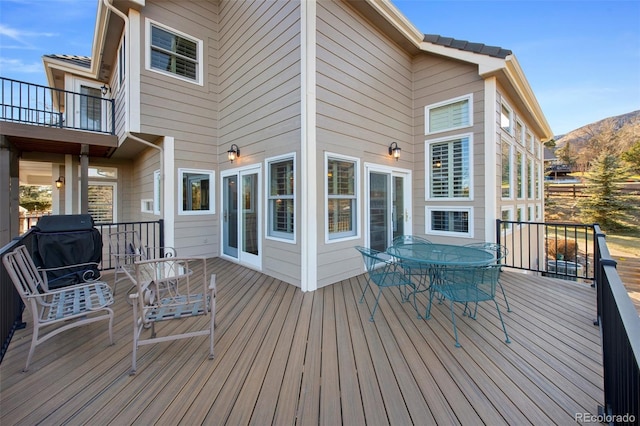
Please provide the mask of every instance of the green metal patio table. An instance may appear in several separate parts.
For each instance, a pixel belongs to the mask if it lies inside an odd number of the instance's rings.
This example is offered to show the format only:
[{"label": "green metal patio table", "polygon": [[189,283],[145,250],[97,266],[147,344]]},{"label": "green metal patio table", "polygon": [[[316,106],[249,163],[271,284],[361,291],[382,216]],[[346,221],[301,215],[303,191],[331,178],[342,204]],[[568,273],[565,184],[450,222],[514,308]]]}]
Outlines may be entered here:
[{"label": "green metal patio table", "polygon": [[484,266],[494,262],[495,260],[492,253],[479,247],[462,246],[456,245],[427,243],[429,244],[400,244],[391,246],[387,249],[387,253],[396,258],[398,262],[413,265],[420,265],[420,270],[427,274],[420,279],[420,283],[415,289],[413,293],[413,304],[419,319],[422,318],[417,307],[416,298],[416,294],[430,290],[431,284],[440,279],[442,270],[448,267],[465,267]]}]

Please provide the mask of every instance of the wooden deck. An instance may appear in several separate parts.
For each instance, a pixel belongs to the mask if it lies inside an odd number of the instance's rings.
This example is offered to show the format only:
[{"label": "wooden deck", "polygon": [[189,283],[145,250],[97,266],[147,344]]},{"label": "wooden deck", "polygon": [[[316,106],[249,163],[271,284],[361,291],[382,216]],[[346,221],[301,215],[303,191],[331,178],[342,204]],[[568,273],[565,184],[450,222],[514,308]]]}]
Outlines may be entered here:
[{"label": "wooden deck", "polygon": [[[412,304],[400,302],[396,292],[388,291],[381,300],[374,324],[368,321],[373,300],[371,291],[362,304],[357,303],[364,285],[364,275],[309,293],[254,271],[220,259],[209,259],[208,270],[217,274],[218,293],[216,323],[215,359],[208,360],[207,338],[196,338],[140,348],[137,375],[131,377],[132,313],[124,298],[126,284],[119,286],[116,304],[115,345],[108,346],[106,322],[68,331],[37,348],[29,372],[22,372],[31,336],[30,326],[17,332],[0,367],[0,425],[21,424],[154,424],[278,424],[395,424],[574,424],[575,413],[596,413],[603,396],[599,329],[593,325],[596,307],[594,289],[587,285],[506,271],[502,278],[513,311],[508,313],[503,299],[499,301],[512,342],[507,345],[493,306],[484,303],[475,321],[458,314],[461,348],[455,347],[448,305],[437,305],[428,321],[417,319]],[[186,326],[183,321],[174,321],[166,327]]]}]

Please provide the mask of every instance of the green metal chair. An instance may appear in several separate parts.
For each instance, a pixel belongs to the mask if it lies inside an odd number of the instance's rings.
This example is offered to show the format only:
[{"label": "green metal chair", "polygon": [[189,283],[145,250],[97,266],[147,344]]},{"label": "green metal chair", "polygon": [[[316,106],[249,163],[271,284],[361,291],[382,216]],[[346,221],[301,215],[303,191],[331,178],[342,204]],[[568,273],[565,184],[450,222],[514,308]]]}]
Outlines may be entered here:
[{"label": "green metal chair", "polygon": [[[502,264],[503,259],[505,259],[508,255],[508,249],[504,246],[497,243],[482,242],[480,243],[473,243],[465,245],[471,247],[475,247],[484,249],[494,254],[495,258],[495,262],[498,264]],[[507,308],[507,313],[512,311],[509,304],[505,291],[500,281],[498,281],[498,285],[500,289],[506,304]]]},{"label": "green metal chair", "polygon": [[421,237],[410,235],[403,235],[397,237],[393,239],[393,244],[394,246],[402,244],[431,244],[433,243],[429,240]]},{"label": "green metal chair", "polygon": [[367,282],[359,302],[363,302],[366,291],[373,282],[378,288],[378,292],[375,299],[375,303],[369,320],[373,323],[375,314],[383,288],[390,287],[398,287],[402,301],[405,301],[408,297],[408,286],[412,292],[415,288],[411,280],[400,270],[398,265],[390,255],[373,249],[360,246],[354,247],[360,252],[363,258],[367,272],[365,276]]},{"label": "green metal chair", "polygon": [[[438,278],[431,283],[431,290],[425,318],[429,320],[434,294],[437,293],[450,301],[450,309],[456,343],[456,347],[460,347],[455,318],[454,303],[460,303],[464,304],[463,314],[475,320],[477,312],[477,306],[479,302],[488,301],[494,301],[505,336],[505,343],[511,343],[498,305],[495,299],[495,292],[501,270],[499,263],[485,266],[473,267],[450,267],[440,269]],[[468,303],[475,303],[473,314]]]}]

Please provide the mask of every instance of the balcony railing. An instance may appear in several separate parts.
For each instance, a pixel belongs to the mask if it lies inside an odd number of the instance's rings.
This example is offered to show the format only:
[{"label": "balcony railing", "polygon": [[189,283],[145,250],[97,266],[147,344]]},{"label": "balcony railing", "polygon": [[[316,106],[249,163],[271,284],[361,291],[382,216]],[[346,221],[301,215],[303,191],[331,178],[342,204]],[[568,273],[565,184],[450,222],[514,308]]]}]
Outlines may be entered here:
[{"label": "balcony railing", "polygon": [[95,132],[109,134],[115,134],[115,111],[114,100],[103,98],[100,89],[88,87],[84,89],[87,93],[78,93],[0,77],[0,96],[1,100],[0,109],[0,121],[7,121],[25,124]]}]

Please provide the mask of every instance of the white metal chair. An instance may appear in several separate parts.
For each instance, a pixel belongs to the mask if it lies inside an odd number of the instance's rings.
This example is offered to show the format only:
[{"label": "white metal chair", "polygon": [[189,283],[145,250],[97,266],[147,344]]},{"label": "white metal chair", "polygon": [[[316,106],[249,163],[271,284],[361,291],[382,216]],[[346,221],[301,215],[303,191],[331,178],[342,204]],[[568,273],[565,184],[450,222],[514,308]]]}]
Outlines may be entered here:
[{"label": "white metal chair", "polygon": [[[129,296],[133,306],[133,346],[131,375],[136,374],[137,350],[139,346],[199,336],[209,335],[209,360],[214,358],[214,329],[216,301],[216,289],[215,274],[210,275],[210,283],[207,287],[206,259],[170,258],[162,258],[135,262],[135,283],[136,291]],[[210,315],[207,329],[188,330],[178,329],[184,332],[168,334],[159,337],[156,333],[156,324],[167,321]],[[203,262],[202,283],[197,284],[192,268],[198,261]],[[150,333],[149,337],[143,337],[143,333]]]},{"label": "white metal chair", "polygon": [[[36,346],[64,331],[98,321],[109,320],[109,341],[113,345],[113,310],[108,307],[114,303],[111,288],[104,282],[97,280],[51,290],[48,286],[46,270],[37,268],[25,246],[20,246],[3,256],[3,263],[26,307],[31,311],[33,322],[33,330],[31,344],[24,371],[27,371]],[[65,324],[45,333],[43,328],[62,323]]]},{"label": "white metal chair", "polygon": [[177,254],[175,249],[171,247],[158,247],[146,246],[142,244],[138,231],[134,230],[124,230],[126,231],[110,232],[109,239],[110,252],[115,264],[114,275],[113,292],[115,295],[117,284],[123,280],[130,280],[135,272],[134,264],[138,261],[167,257],[176,257]]}]

